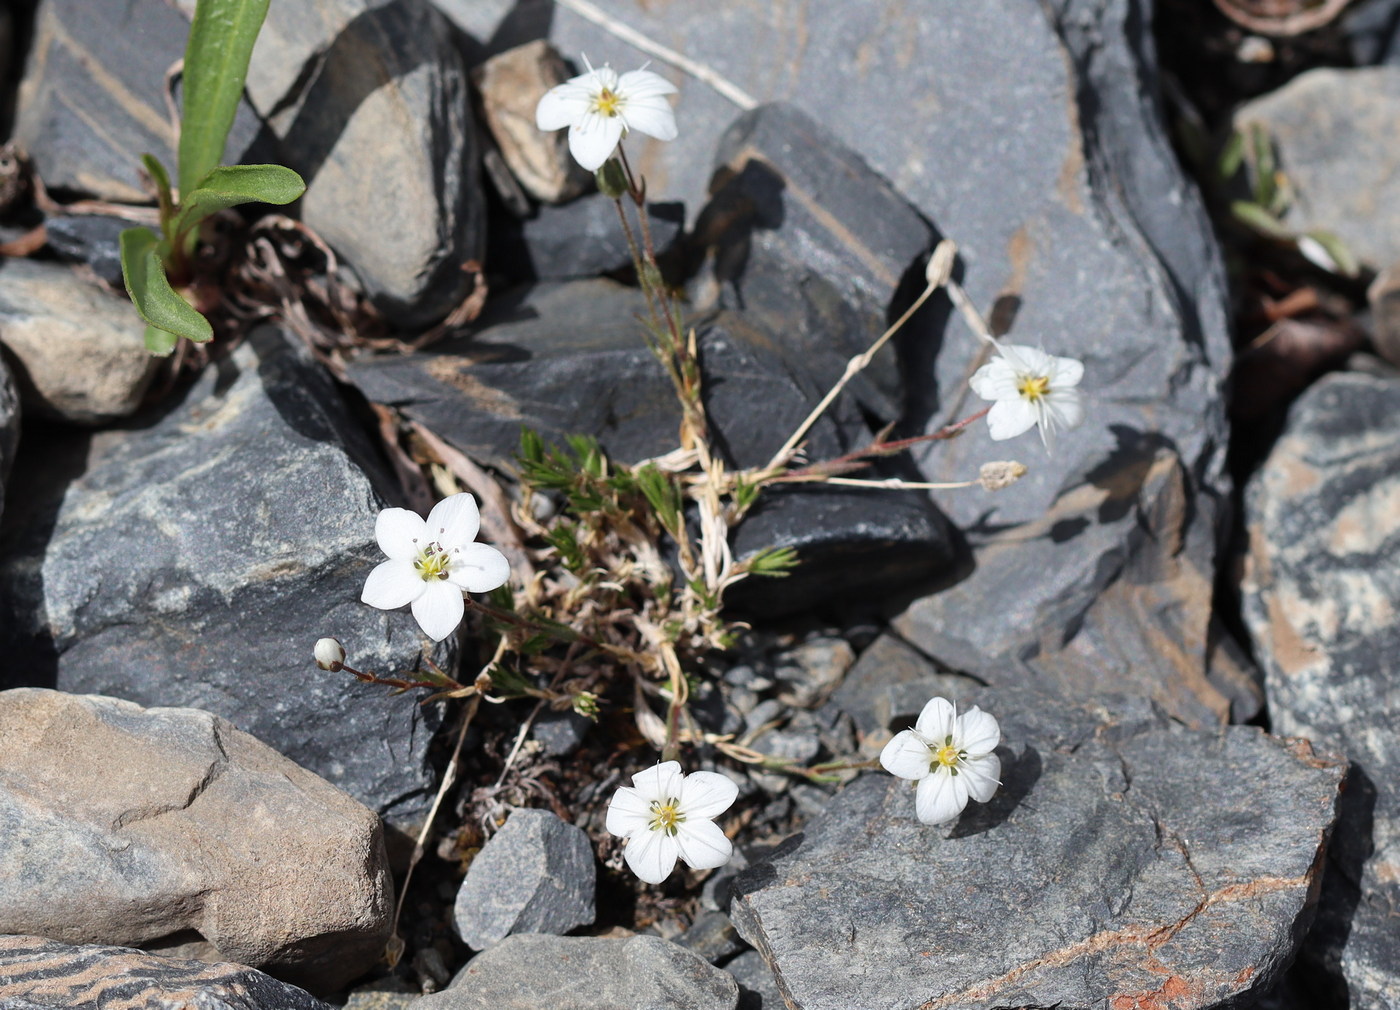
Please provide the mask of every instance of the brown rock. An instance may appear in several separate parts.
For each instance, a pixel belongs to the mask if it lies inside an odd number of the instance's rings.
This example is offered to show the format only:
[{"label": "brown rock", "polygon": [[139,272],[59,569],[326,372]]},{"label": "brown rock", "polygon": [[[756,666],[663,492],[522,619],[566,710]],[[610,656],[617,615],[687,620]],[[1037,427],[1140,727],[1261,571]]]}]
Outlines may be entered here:
[{"label": "brown rock", "polygon": [[483,115],[504,159],[516,179],[532,196],[546,203],[562,203],[581,195],[589,186],[592,176],[576,164],[567,150],[567,131],[541,132],[535,124],[535,108],[544,93],[571,76],[561,56],[548,42],[537,40],[509,50],[487,60],[471,75],[480,95]]},{"label": "brown rock", "polygon": [[0,342],[12,354],[24,408],[30,414],[86,424],[98,424],[132,414],[139,404],[160,362],[143,347],[143,326],[129,302],[83,282],[67,267],[15,258],[0,265]]},{"label": "brown rock", "polygon": [[0,692],[0,821],[7,844],[0,848],[0,933],[40,935],[70,943],[101,943],[194,950],[201,939],[209,956],[255,966],[295,984],[319,991],[334,990],[364,971],[383,947],[392,899],[379,819],[359,803],[218,717],[194,709],[144,708],[118,699],[37,689]]}]

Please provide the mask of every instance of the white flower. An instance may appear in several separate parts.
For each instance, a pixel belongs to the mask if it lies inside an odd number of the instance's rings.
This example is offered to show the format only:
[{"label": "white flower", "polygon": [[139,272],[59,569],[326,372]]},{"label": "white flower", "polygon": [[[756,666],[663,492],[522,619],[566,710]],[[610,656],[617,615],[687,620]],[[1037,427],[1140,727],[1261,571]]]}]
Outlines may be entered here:
[{"label": "white flower", "polygon": [[441,501],[431,511],[426,522],[413,511],[394,507],[379,512],[375,533],[379,546],[389,559],[376,567],[368,576],[361,598],[368,605],[389,611],[412,603],[412,613],[425,633],[437,642],[454,632],[464,613],[463,592],[488,592],[506,583],[511,571],[506,558],[492,546],[473,542],[479,528],[479,512],[472,495],[460,492]]},{"label": "white flower", "polygon": [[633,775],[633,787],[620,787],[610,803],[605,821],[608,832],[626,839],[624,858],[637,877],[650,884],[660,884],[672,871],[678,857],[695,869],[712,869],[726,864],[732,855],[732,843],[712,820],[729,807],[737,796],[737,785],[721,774],[699,771],[686,776],[677,761],[668,761]]},{"label": "white flower", "polygon": [[1010,439],[1038,424],[1042,440],[1047,449],[1051,448],[1056,430],[1077,427],[1085,418],[1080,393],[1075,388],[1083,376],[1083,364],[1076,359],[1053,356],[1037,348],[1021,345],[996,343],[998,355],[982,367],[970,378],[970,386],[979,397],[995,401],[988,415],[990,435],[993,440]]},{"label": "white flower", "polygon": [[549,90],[541,99],[536,110],[537,127],[547,132],[569,127],[568,141],[571,154],[582,167],[594,172],[606,162],[627,132],[635,130],[663,141],[673,140],[678,136],[674,113],[665,96],[676,93],[677,88],[657,74],[641,69],[619,75],[608,66],[595,69],[590,64],[587,72]]},{"label": "white flower", "polygon": [[976,707],[958,717],[954,704],[937,696],[927,703],[918,718],[914,729],[902,731],[894,736],[880,753],[880,764],[896,777],[917,781],[916,814],[924,824],[941,824],[956,819],[971,798],[983,803],[990,800],[999,785],[1000,760],[993,752],[1000,740],[1000,731],[995,718]]},{"label": "white flower", "polygon": [[324,670],[336,672],[342,669],[347,654],[339,641],[330,637],[318,639],[314,647],[314,656],[317,666]]}]

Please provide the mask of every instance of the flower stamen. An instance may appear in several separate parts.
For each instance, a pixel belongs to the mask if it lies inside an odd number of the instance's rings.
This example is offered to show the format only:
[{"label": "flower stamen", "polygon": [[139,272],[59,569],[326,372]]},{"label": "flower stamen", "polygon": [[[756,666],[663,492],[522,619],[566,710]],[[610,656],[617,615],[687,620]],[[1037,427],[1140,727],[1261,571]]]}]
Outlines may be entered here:
[{"label": "flower stamen", "polygon": [[954,770],[962,757],[962,751],[954,744],[949,742],[934,752],[934,764]]},{"label": "flower stamen", "polygon": [[594,111],[609,117],[616,117],[620,114],[621,99],[616,93],[604,86],[594,98]]},{"label": "flower stamen", "polygon": [[665,831],[668,836],[674,837],[678,831],[677,825],[684,823],[686,817],[679,809],[679,799],[675,797],[669,797],[664,800],[653,800],[650,805],[650,814],[649,829],[653,831]]},{"label": "flower stamen", "polygon": [[1050,384],[1050,377],[1045,375],[1038,376],[1022,375],[1017,378],[1017,389],[1021,396],[1033,403],[1041,399],[1049,392]]},{"label": "flower stamen", "polygon": [[434,541],[421,550],[419,557],[413,562],[415,569],[424,581],[439,580],[447,580],[451,567],[451,554]]}]

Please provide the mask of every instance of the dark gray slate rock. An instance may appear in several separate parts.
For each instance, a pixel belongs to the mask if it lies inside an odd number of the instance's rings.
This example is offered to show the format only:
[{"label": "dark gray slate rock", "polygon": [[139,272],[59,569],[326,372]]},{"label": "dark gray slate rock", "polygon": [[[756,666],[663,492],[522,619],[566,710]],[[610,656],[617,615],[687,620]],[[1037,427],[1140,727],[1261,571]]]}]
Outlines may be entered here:
[{"label": "dark gray slate rock", "polygon": [[119,236],[122,231],[132,226],[131,222],[116,218],[94,215],[52,216],[44,221],[48,246],[59,257],[67,261],[86,263],[98,277],[118,289],[123,287],[123,274],[120,259]]},{"label": "dark gray slate rock", "polygon": [[383,501],[369,475],[378,473],[373,453],[326,375],[292,338],[266,327],[208,372],[165,413],[138,418],[129,428],[89,436],[57,431],[22,455],[13,478],[28,488],[23,500],[11,499],[0,573],[1,684],[107,694],[146,704],[191,706],[219,714],[390,818],[407,819],[423,809],[432,777],[426,759],[435,714],[347,676],[315,670],[310,649],[321,635],[339,636],[356,667],[386,674],[413,667],[425,642],[409,613],[375,611],[358,602],[364,578],[381,557],[372,532]]},{"label": "dark gray slate rock", "polygon": [[1096,1007],[1212,1007],[1268,984],[1289,961],[1306,923],[1346,761],[1246,726],[1193,732],[1140,701],[1117,698],[1118,717],[1098,702],[1075,705],[1015,688],[973,699],[998,717],[1003,730],[1003,787],[988,805],[973,804],[951,828],[919,824],[908,782],[870,773],[848,786],[822,815],[771,858],[740,874],[730,914],[737,928],[770,962],[789,1005],[807,1010],[876,1006],[891,1008]]},{"label": "dark gray slate rock", "polygon": [[771,970],[758,952],[750,950],[737,955],[725,965],[725,969],[734,976],[740,987],[738,1010],[786,1010],[786,1006]]},{"label": "dark gray slate rock", "polygon": [[[601,0],[598,5],[621,22],[707,65],[759,101],[790,100],[845,143],[962,249],[962,282],[985,313],[999,297],[1012,339],[1085,360],[1090,420],[1047,459],[1032,434],[1012,443],[990,443],[984,425],[918,456],[930,481],[967,480],[985,460],[1019,458],[1033,468],[1024,481],[991,497],[977,491],[942,494],[938,503],[966,530],[974,561],[961,581],[911,609],[900,631],[936,658],[989,679],[1000,670],[1060,683],[1071,666],[1087,671],[1076,689],[1085,694],[1129,676],[1140,690],[1170,699],[1173,711],[1194,722],[1246,717],[1260,702],[1238,669],[1212,669],[1218,636],[1210,621],[1226,427],[1220,389],[1230,360],[1223,271],[1208,219],[1175,159],[1157,105],[1151,11],[1143,0],[996,0],[941,9],[938,19],[876,0],[851,0],[807,18],[806,7],[747,1],[728,6],[722,20],[700,5]],[[741,110],[709,86],[662,66],[678,86],[679,140],[666,144],[635,138],[633,161],[644,161],[652,195],[699,206],[715,143]],[[980,347],[960,322],[938,307],[908,334],[902,373],[914,396],[909,427],[923,432],[981,407],[964,389]],[[568,9],[556,9],[546,28],[560,52],[609,53],[614,67],[636,66],[649,58]],[[1160,450],[1179,459],[1175,499],[1143,481]],[[1154,552],[1136,544],[1144,521],[1159,546]],[[1120,650],[1115,640],[1123,627],[1138,628]]]},{"label": "dark gray slate rock", "polygon": [[711,963],[720,964],[747,947],[734,929],[727,915],[717,911],[708,911],[700,914],[690,926],[675,939],[677,943],[693,951]]},{"label": "dark gray slate rock", "polygon": [[484,203],[478,179],[478,152],[466,71],[446,20],[425,0],[316,0],[310,3],[272,5],[251,60],[247,96],[281,142],[284,163],[301,173],[309,186],[299,205],[301,217],[351,263],[378,307],[394,323],[408,328],[445,316],[469,290],[470,280],[460,267],[468,260],[481,258],[484,248]]},{"label": "dark gray slate rock", "polygon": [[1365,0],[1350,5],[1342,18],[1342,26],[1355,63],[1360,67],[1381,64],[1400,65],[1400,4],[1393,0]]},{"label": "dark gray slate rock", "polygon": [[476,950],[486,950],[513,933],[563,934],[594,921],[595,868],[592,848],[584,831],[546,810],[517,809],[474,858],[455,900],[454,921],[457,933],[466,944]]},{"label": "dark gray slate rock", "polygon": [[[118,4],[91,4],[83,0],[44,0],[39,4],[26,74],[19,93],[14,139],[28,152],[46,185],[124,202],[140,202],[153,198],[141,183],[139,155],[154,153],[175,176],[174,134],[164,96],[164,76],[168,67],[183,56],[190,23],[166,0],[131,0]],[[253,147],[260,124],[246,102],[241,104],[226,153],[227,163],[236,163]]]},{"label": "dark gray slate rock", "polygon": [[581,745],[593,725],[593,721],[571,710],[557,712],[546,709],[536,717],[531,732],[533,739],[539,742],[545,754],[552,757],[568,756]]},{"label": "dark gray slate rock", "polygon": [[1296,195],[1283,220],[1297,231],[1321,229],[1337,234],[1363,263],[1379,270],[1400,259],[1400,149],[1396,143],[1395,123],[1400,120],[1400,66],[1351,69],[1317,69],[1301,75],[1281,89],[1242,106],[1233,117],[1237,130],[1253,124],[1263,125],[1275,143],[1279,164]]},{"label": "dark gray slate rock", "polygon": [[1329,854],[1320,913],[1301,958],[1314,973],[1342,978],[1353,1008],[1400,1006],[1400,935],[1394,910],[1400,906],[1400,674],[1393,660],[1400,645],[1394,602],[1400,598],[1400,536],[1394,519],[1400,506],[1400,381],[1341,373],[1319,381],[1293,405],[1284,433],[1247,491],[1250,550],[1244,588],[1244,612],[1265,674],[1274,731],[1306,736],[1344,751],[1355,764]]},{"label": "dark gray slate rock", "polygon": [[573,1010],[611,1010],[622,1006],[634,1010],[735,1010],[739,991],[732,977],[686,949],[657,937],[642,935],[624,938],[558,937],[528,934],[513,936],[471,960],[444,991],[423,998],[413,1005],[418,1010],[538,1010],[543,1006],[569,1007]]},{"label": "dark gray slate rock", "polygon": [[[676,448],[681,414],[672,388],[642,338],[636,315],[645,309],[639,292],[605,280],[541,285],[492,302],[471,337],[436,344],[430,353],[365,360],[350,366],[350,377],[371,400],[396,406],[472,456],[499,465],[511,465],[524,424],[556,443],[569,433],[593,434],[613,458],[632,463]],[[944,523],[922,495],[858,489],[773,488],[734,533],[736,557],[771,546],[794,546],[805,563],[783,580],[745,580],[727,597],[736,607],[763,614],[799,611],[838,593],[887,592],[946,563],[952,552]],[[799,349],[785,347],[742,314],[722,312],[697,323],[709,418],[719,446],[733,465],[757,466],[765,464],[825,391],[812,379]],[[810,457],[824,459],[868,443],[872,435],[857,413],[850,411],[818,422],[808,440]]]},{"label": "dark gray slate rock", "polygon": [[332,1010],[331,1006],[303,991],[243,965],[159,957],[124,947],[96,945],[68,945],[33,936],[0,936],[0,1005],[12,1010],[47,1008],[66,1010],[183,1010],[194,1006],[202,1010]]},{"label": "dark gray slate rock", "polygon": [[0,828],[11,843],[0,850],[0,933],[41,935],[55,940],[169,948],[185,940],[198,947],[180,955],[215,961],[236,960],[318,992],[335,991],[361,974],[389,938],[393,891],[380,820],[372,811],[224,720],[190,708],[144,708],[112,698],[24,688],[0,692]]},{"label": "dark gray slate rock", "polygon": [[[589,277],[631,269],[632,260],[614,200],[596,193],[562,205],[541,205],[534,217],[523,223],[521,236],[524,246],[520,274],[525,279],[556,280]],[[674,203],[649,203],[648,214],[656,253],[663,256],[676,241],[684,224],[684,207]],[[636,241],[641,242],[639,227],[629,200],[627,210]]]},{"label": "dark gray slate rock", "polygon": [[4,514],[5,486],[17,453],[20,431],[21,409],[18,390],[9,367],[3,356],[0,356],[0,514]]}]

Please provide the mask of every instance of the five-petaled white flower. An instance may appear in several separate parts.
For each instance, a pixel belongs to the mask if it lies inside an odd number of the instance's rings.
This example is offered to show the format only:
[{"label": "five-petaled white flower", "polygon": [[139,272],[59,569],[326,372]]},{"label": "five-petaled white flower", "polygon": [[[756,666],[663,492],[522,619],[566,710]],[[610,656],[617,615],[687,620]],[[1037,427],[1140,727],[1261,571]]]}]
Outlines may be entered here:
[{"label": "five-petaled white flower", "polygon": [[665,96],[676,93],[677,88],[657,74],[641,69],[619,75],[608,65],[595,69],[584,59],[589,71],[549,90],[536,106],[537,127],[545,132],[569,127],[568,141],[571,154],[580,165],[590,171],[595,171],[605,163],[627,132],[635,130],[663,141],[674,140],[678,134],[674,113]]},{"label": "five-petaled white flower", "polygon": [[879,759],[882,766],[896,777],[917,781],[916,812],[918,819],[925,824],[942,824],[957,817],[972,798],[982,803],[990,800],[999,785],[1000,760],[993,752],[1000,740],[1000,730],[994,717],[976,707],[959,716],[954,705],[944,698],[935,697],[926,704],[918,718],[914,729],[901,731],[892,738],[882,751]]},{"label": "five-petaled white flower", "polygon": [[1047,450],[1052,447],[1056,430],[1077,427],[1084,419],[1084,408],[1077,387],[1083,375],[1083,364],[1076,359],[1053,356],[1038,348],[997,342],[998,355],[971,376],[970,386],[979,397],[994,401],[987,417],[992,440],[1002,440],[1014,437],[1037,425]]},{"label": "five-petaled white flower", "polygon": [[722,774],[700,771],[685,776],[678,761],[666,761],[633,776],[633,787],[621,787],[610,802],[606,819],[606,830],[627,840],[624,854],[627,864],[642,881],[658,885],[670,875],[678,857],[695,869],[712,869],[726,864],[732,855],[732,843],[712,820],[729,807],[737,797],[737,786]]},{"label": "five-petaled white flower", "polygon": [[385,611],[412,604],[412,613],[424,632],[436,642],[451,634],[464,616],[463,592],[488,592],[504,584],[510,576],[510,564],[500,552],[488,545],[473,542],[480,526],[479,509],[470,493],[458,493],[435,504],[426,520],[404,508],[388,508],[378,514],[375,533],[379,546],[388,558],[371,572],[362,591],[362,602]]}]

